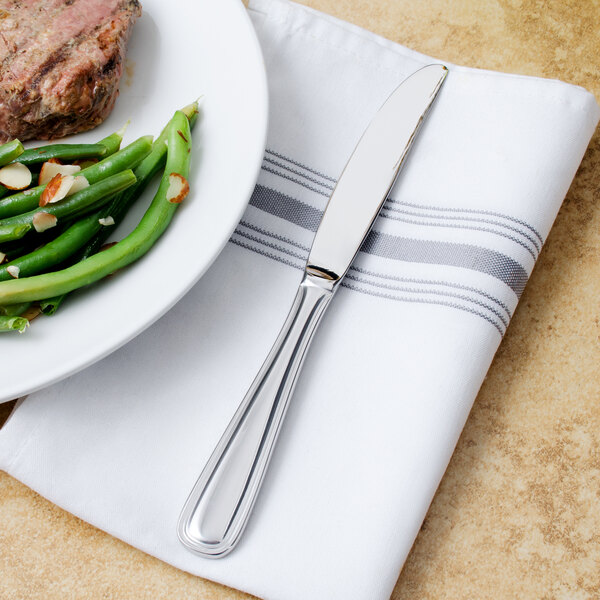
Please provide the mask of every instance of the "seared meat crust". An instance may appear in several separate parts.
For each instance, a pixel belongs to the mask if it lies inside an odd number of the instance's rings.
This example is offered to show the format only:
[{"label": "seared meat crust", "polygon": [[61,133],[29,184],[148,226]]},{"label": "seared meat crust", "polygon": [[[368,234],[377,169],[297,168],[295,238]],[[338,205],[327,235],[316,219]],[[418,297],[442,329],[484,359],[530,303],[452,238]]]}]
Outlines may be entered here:
[{"label": "seared meat crust", "polygon": [[142,14],[139,0],[0,0],[0,143],[13,139],[53,139],[93,128],[101,123],[112,110],[117,96],[127,44],[134,22]]}]

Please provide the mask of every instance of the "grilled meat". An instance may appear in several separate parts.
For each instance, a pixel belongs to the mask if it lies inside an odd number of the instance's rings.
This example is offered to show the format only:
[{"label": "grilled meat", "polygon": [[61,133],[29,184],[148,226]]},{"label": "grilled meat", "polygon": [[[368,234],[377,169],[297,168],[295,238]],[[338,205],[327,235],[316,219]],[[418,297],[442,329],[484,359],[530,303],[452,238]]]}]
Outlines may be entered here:
[{"label": "grilled meat", "polygon": [[141,6],[137,0],[0,0],[0,143],[13,139],[52,139],[90,129],[100,124],[112,110],[117,96],[127,44],[134,22],[141,13]]}]

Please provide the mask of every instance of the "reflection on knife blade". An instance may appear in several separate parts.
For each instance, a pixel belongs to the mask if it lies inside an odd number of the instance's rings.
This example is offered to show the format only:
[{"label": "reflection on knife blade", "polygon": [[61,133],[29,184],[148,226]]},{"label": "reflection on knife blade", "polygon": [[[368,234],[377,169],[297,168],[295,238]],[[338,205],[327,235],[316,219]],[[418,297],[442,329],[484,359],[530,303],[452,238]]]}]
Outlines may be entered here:
[{"label": "reflection on knife blade", "polygon": [[395,180],[420,126],[447,74],[447,68],[441,65],[430,65],[418,71],[402,83],[391,95],[373,119],[358,143],[343,172],[330,198],[313,242],[307,265],[307,271],[319,276],[338,281],[344,276],[373,223]]}]

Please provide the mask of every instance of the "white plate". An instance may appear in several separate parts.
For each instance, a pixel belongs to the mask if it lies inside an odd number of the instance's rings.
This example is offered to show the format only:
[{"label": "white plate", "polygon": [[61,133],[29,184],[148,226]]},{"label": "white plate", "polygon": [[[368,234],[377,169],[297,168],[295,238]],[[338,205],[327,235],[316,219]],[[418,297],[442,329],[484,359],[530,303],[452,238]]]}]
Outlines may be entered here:
[{"label": "white plate", "polygon": [[[250,21],[240,0],[142,0],[144,15],[135,24],[127,56],[127,68],[121,81],[121,92],[113,112],[102,126],[76,138],[85,142],[100,139],[132,119],[123,144],[145,134],[157,135],[176,109],[184,106],[203,94],[202,115],[194,132],[194,152],[190,181],[192,192],[178,210],[169,229],[145,257],[112,277],[76,294],[52,317],[40,316],[23,335],[7,333],[0,336],[0,402],[16,398],[66,377],[102,358],[136,336],[176,303],[198,280],[221,251],[242,215],[250,196],[260,167],[266,139],[268,100],[264,61]],[[142,199],[143,203],[119,231],[121,236],[131,228],[152,197],[153,190]]]}]

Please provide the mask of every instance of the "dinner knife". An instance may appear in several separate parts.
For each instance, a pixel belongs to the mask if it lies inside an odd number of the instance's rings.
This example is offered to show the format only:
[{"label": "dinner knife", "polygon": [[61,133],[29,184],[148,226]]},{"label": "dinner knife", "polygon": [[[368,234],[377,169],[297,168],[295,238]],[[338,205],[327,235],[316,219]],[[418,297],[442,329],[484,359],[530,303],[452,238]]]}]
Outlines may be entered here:
[{"label": "dinner knife", "polygon": [[418,131],[449,71],[442,65],[429,65],[417,71],[401,83],[379,110],[360,139],[331,195],[314,239],[305,268],[305,272],[289,314],[272,349],[193,488],[183,508],[178,524],[178,537],[185,546],[204,557],[219,558],[231,552],[239,540],[255,503],[307,350],[318,324],[373,224],[404,162]]}]

